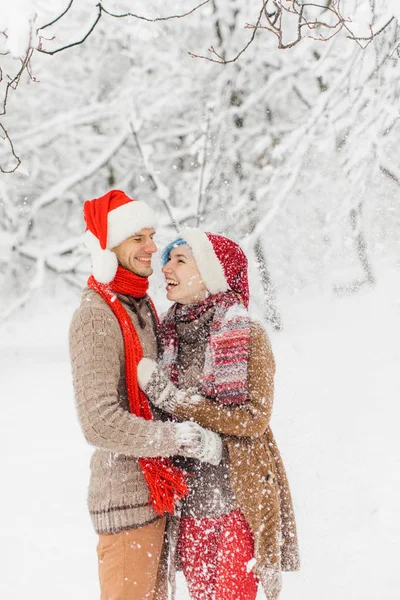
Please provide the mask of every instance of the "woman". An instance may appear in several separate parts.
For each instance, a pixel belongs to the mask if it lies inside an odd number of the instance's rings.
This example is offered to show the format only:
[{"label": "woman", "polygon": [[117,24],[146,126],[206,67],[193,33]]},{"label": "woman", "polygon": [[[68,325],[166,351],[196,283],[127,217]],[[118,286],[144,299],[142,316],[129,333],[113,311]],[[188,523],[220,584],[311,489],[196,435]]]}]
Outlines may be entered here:
[{"label": "woman", "polygon": [[193,600],[255,600],[258,579],[262,582],[268,600],[274,600],[280,595],[280,570],[296,570],[299,566],[296,529],[290,494],[284,468],[269,425],[272,406],[275,365],[268,337],[260,325],[249,321],[247,309],[249,298],[246,257],[239,246],[226,237],[187,229],[180,238],[168,246],[163,256],[163,272],[166,278],[168,299],[174,302],[161,326],[163,346],[162,369],[149,359],[142,359],[138,369],[139,383],[151,402],[179,419],[193,419],[200,424],[221,434],[224,440],[222,458],[218,466],[201,464],[193,459],[178,459],[179,465],[194,476],[190,481],[191,492],[183,504],[178,545],[179,557]]}]

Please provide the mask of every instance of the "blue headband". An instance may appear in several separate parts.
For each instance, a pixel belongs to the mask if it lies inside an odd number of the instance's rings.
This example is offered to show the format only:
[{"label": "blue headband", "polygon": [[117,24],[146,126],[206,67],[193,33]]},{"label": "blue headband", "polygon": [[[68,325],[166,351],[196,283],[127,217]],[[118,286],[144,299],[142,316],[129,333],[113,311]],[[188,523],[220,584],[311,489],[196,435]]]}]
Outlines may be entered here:
[{"label": "blue headband", "polygon": [[166,265],[170,258],[170,254],[171,250],[177,247],[182,245],[186,245],[187,243],[184,239],[180,238],[178,238],[172,242],[166,247],[162,253],[161,258],[161,262],[163,267]]}]

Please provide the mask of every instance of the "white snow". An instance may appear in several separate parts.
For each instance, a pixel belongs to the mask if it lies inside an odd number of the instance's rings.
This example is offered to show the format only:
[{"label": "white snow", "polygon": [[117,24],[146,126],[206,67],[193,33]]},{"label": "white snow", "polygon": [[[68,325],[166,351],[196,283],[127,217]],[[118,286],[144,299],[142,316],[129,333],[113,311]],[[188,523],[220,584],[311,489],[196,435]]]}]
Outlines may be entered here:
[{"label": "white snow", "polygon": [[[51,287],[49,269],[66,275],[73,284],[90,260],[82,254],[82,200],[103,194],[111,183],[162,211],[159,244],[170,239],[173,220],[189,226],[196,222],[199,196],[204,210],[204,227],[241,239],[250,257],[250,269],[257,278],[253,244],[261,235],[285,330],[271,335],[278,366],[273,427],[288,470],[297,514],[303,570],[283,576],[283,600],[392,600],[399,595],[400,573],[397,563],[399,533],[400,460],[398,433],[400,289],[399,134],[398,105],[399,74],[393,24],[363,51],[343,34],[328,43],[307,39],[290,51],[278,51],[275,35],[259,30],[255,42],[232,69],[188,57],[187,51],[204,54],[215,38],[215,15],[219,19],[228,58],[247,42],[250,32],[243,26],[259,12],[259,2],[218,2],[214,15],[211,3],[189,18],[155,24],[104,17],[86,43],[51,57],[35,52],[30,67],[37,84],[25,73],[17,90],[10,90],[5,124],[24,166],[0,181],[0,318],[8,317],[0,326],[0,396],[3,406],[0,439],[3,460],[0,599],[91,600],[98,598],[96,539],[85,505],[91,450],[81,434],[74,407],[67,344],[68,324],[77,299],[71,291]],[[38,44],[36,29],[52,22],[69,5],[67,0],[0,0],[2,94],[18,72],[29,44]],[[95,20],[97,0],[79,0],[61,20],[39,32],[48,51],[79,40]],[[352,20],[348,29],[364,37],[379,31],[393,15],[400,21],[400,0],[349,0],[341,7]],[[354,283],[363,275],[353,241],[360,227],[378,284],[351,296],[334,297],[326,286]],[[106,4],[120,13],[122,6],[148,16],[183,12],[185,0],[170,0],[168,10],[156,1],[118,2]],[[7,138],[0,142],[0,165],[15,165]],[[261,284],[252,301],[259,314],[263,311]],[[178,600],[189,598],[181,576]],[[239,92],[237,106],[228,100],[232,91]],[[166,301],[157,293],[156,304],[165,310]],[[288,28],[286,41],[297,33]],[[138,134],[135,142],[130,121]],[[231,127],[237,118],[243,126]],[[236,171],[241,161],[243,177]]]},{"label": "white snow", "polygon": [[5,38],[7,43],[7,48],[13,56],[20,57],[24,57],[30,44],[31,39],[35,37],[34,17],[36,8],[34,0],[2,0],[0,11],[0,31],[6,30],[7,34]]},{"label": "white snow", "polygon": [[[398,562],[400,470],[398,444],[398,403],[400,382],[398,333],[400,329],[400,287],[398,270],[380,273],[378,286],[350,297],[333,297],[321,289],[313,288],[283,300],[285,331],[271,335],[277,362],[276,394],[273,427],[288,470],[296,509],[303,567],[299,573],[284,574],[281,600],[394,600],[400,585]],[[2,526],[0,598],[18,600],[25,597],[43,600],[94,600],[98,598],[96,539],[86,508],[86,498],[91,450],[81,435],[74,407],[68,358],[67,333],[72,310],[77,303],[70,295],[41,297],[2,326],[0,338],[0,356],[2,371],[0,385],[3,413],[0,439],[3,468],[1,503]],[[184,579],[179,577],[178,600],[188,600]]]},{"label": "white snow", "polygon": [[389,15],[391,12],[396,18],[396,19],[400,21],[400,3],[396,0],[386,0]]}]

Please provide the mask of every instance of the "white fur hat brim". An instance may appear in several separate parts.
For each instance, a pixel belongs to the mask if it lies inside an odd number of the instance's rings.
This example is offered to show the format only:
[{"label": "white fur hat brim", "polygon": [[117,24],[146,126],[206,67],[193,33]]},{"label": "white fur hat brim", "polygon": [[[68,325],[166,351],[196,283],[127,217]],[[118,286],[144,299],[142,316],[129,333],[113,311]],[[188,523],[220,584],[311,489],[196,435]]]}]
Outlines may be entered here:
[{"label": "white fur hat brim", "polygon": [[216,255],[212,244],[206,233],[196,229],[187,228],[181,231],[179,235],[182,239],[186,241],[191,248],[194,257],[202,279],[211,295],[221,292],[228,291],[229,286],[225,276],[223,268]]},{"label": "white fur hat brim", "polygon": [[137,233],[142,229],[147,228],[157,228],[157,220],[154,212],[144,201],[131,201],[109,212],[108,219],[107,248],[111,249],[117,246],[126,239]]}]

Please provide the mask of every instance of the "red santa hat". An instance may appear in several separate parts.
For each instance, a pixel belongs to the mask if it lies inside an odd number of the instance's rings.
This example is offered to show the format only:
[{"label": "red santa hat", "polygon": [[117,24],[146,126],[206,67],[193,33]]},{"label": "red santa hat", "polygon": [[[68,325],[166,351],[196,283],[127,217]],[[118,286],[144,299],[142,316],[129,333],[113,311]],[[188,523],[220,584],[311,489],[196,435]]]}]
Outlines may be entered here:
[{"label": "red santa hat", "polygon": [[110,251],[126,239],[144,228],[156,228],[156,218],[154,212],[146,203],[129,198],[124,192],[117,190],[112,190],[101,197],[85,202],[83,208],[86,225],[85,242],[91,254],[93,275],[98,282],[106,284],[114,279],[119,264],[115,253]]},{"label": "red santa hat", "polygon": [[197,229],[185,229],[180,234],[181,238],[190,246],[199,271],[208,291],[212,294],[226,291],[230,289],[236,292],[241,296],[246,307],[248,307],[249,301],[248,266],[248,261],[244,252],[238,244],[224,236],[201,231]]}]

